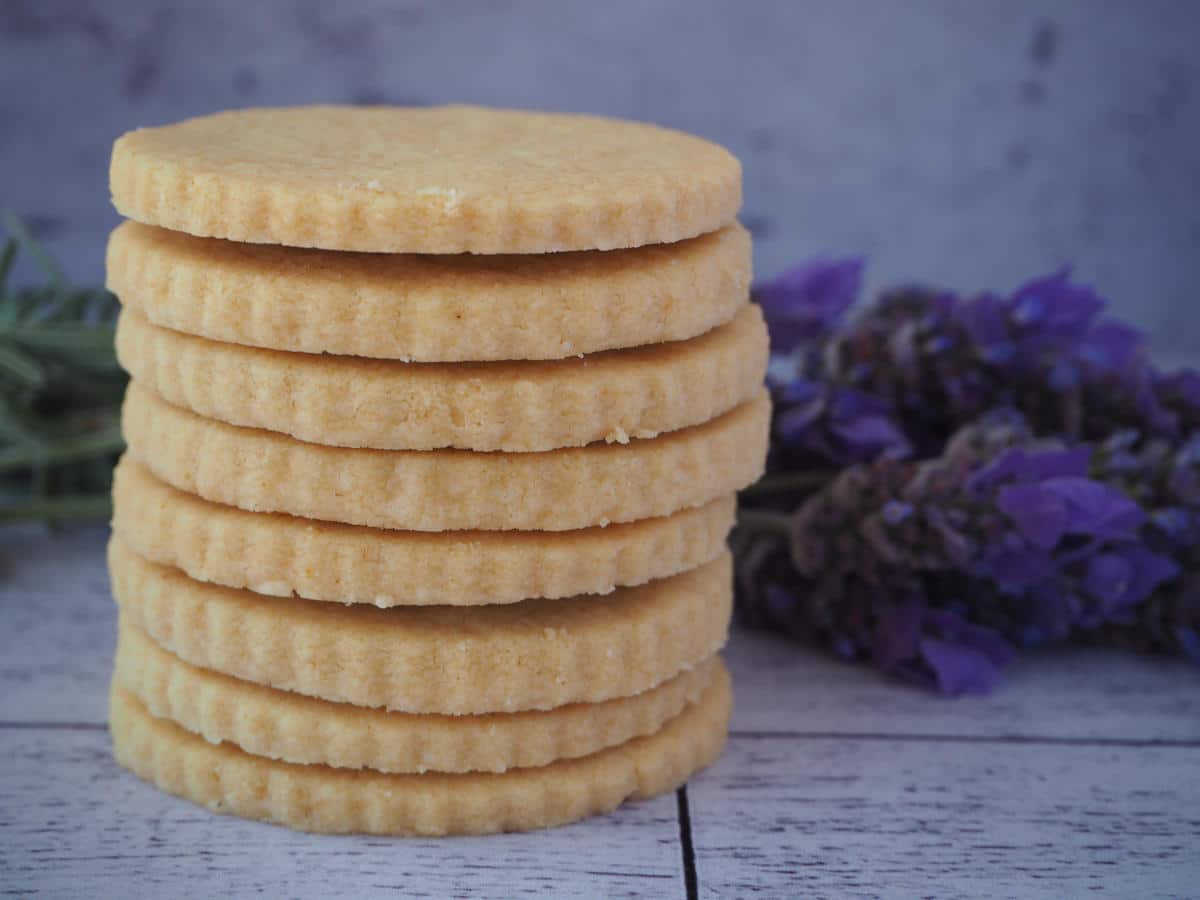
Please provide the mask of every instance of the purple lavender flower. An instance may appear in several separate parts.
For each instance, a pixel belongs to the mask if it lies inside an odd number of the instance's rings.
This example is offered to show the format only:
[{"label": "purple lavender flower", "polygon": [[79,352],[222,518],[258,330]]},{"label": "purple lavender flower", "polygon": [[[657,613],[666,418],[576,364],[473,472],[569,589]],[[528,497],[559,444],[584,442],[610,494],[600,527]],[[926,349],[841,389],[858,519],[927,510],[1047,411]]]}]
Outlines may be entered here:
[{"label": "purple lavender flower", "polygon": [[788,354],[803,344],[826,336],[838,323],[846,311],[855,301],[860,289],[863,260],[858,258],[837,260],[817,260],[786,271],[772,280],[754,288],[753,297],[761,306],[770,330],[772,353]]},{"label": "purple lavender flower", "polygon": [[776,408],[774,435],[781,452],[794,459],[798,453],[810,457],[814,463],[843,465],[872,460],[883,454],[898,456],[908,454],[908,441],[894,419],[892,411],[885,401],[864,392],[798,379],[778,387],[774,392]]},{"label": "purple lavender flower", "polygon": [[883,670],[925,686],[931,687],[948,696],[989,693],[999,682],[1003,669],[1015,655],[1013,647],[996,631],[966,622],[952,611],[933,609],[916,604],[884,606],[877,620],[873,655],[875,663]]},{"label": "purple lavender flower", "polygon": [[1019,364],[1031,371],[1040,368],[1048,356],[1060,356],[1083,341],[1105,304],[1090,287],[1071,282],[1069,269],[1064,269],[1052,275],[1032,280],[1020,286],[1005,304],[1011,330],[1014,334]]},{"label": "purple lavender flower", "polygon": [[1101,320],[1082,336],[1075,354],[1077,362],[1094,377],[1098,375],[1113,375],[1119,378],[1133,374],[1137,367],[1144,365],[1146,356],[1145,338],[1139,331],[1123,323],[1111,320]]},{"label": "purple lavender flower", "polygon": [[1086,561],[1081,580],[1081,588],[1095,603],[1094,610],[1083,624],[1093,627],[1108,621],[1131,621],[1132,611],[1162,584],[1180,575],[1181,567],[1171,558],[1154,553],[1138,543],[1130,541],[1094,555]]},{"label": "purple lavender flower", "polygon": [[1003,299],[991,294],[983,294],[968,302],[956,302],[952,314],[953,323],[964,332],[968,341],[975,349],[976,354],[982,364],[1004,370],[1013,366],[1018,356],[1018,347],[1015,337],[1010,330],[1010,314],[1008,306]]},{"label": "purple lavender flower", "polygon": [[1181,432],[1188,433],[1200,430],[1200,373],[1192,369],[1184,369],[1166,374],[1153,370],[1150,375],[1153,385],[1153,392],[1161,404],[1177,415]]},{"label": "purple lavender flower", "polygon": [[[995,496],[995,507],[1007,516],[1014,527],[1014,532],[1031,547],[1041,550],[1052,549],[1067,535],[1086,535],[1095,540],[1135,540],[1145,518],[1143,510],[1123,493],[1078,474],[1061,474],[1070,464],[1081,463],[1080,472],[1086,472],[1090,453],[1044,451],[1037,454],[1027,454],[1018,448],[1006,452],[989,468],[1006,469],[1011,473],[1011,482],[1000,487]],[[973,479],[972,484],[978,496],[985,479]]]}]

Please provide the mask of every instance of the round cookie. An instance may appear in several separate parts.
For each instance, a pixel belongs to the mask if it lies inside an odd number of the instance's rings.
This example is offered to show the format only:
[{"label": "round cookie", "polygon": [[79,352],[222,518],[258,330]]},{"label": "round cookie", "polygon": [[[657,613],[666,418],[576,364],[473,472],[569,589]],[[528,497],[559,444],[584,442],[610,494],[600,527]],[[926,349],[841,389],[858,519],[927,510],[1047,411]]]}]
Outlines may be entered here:
[{"label": "round cookie", "polygon": [[409,450],[452,448],[481,451],[531,452],[581,446],[598,441],[626,443],[630,437],[647,438],[711,420],[760,393],[768,361],[768,334],[758,307],[748,303],[731,322],[693,340],[603,353],[560,361],[424,364],[272,351],[213,341],[157,327],[129,308],[121,313],[116,336],[117,358],[134,379],[171,403],[226,423],[284,433],[306,442],[343,447]]},{"label": "round cookie", "polygon": [[738,224],[680,243],[617,251],[493,257],[335,253],[200,238],[126,221],[110,235],[107,253],[107,284],[125,306],[135,309],[155,324],[214,340],[280,350],[426,362],[558,359],[612,349],[690,339],[730,320],[747,299],[751,277],[751,236]]},{"label": "round cookie", "polygon": [[208,419],[169,404],[133,381],[123,404],[122,427],[131,456],[168,484],[206,499],[255,511],[283,512],[302,517],[375,527],[430,531],[466,529],[560,531],[661,516],[706,503],[747,486],[762,474],[767,447],[770,405],[766,391],[715,420],[655,438],[622,445],[594,445],[536,453],[479,453],[459,450],[389,451],[337,448],[305,443],[278,433],[238,427]]},{"label": "round cookie", "polygon": [[137,553],[153,562],[183,570],[190,578],[275,596],[294,596],[337,603],[363,603],[381,607],[416,605],[467,606],[517,602],[534,597],[564,598],[580,594],[602,594],[682,572],[715,560],[726,550],[726,538],[734,522],[736,503],[732,494],[672,515],[611,526],[559,532],[521,531],[454,531],[434,533],[367,528],[269,513],[257,513],[213,503],[163,484],[128,455],[119,462],[114,475],[113,530]]},{"label": "round cookie", "polygon": [[130,219],[187,233],[244,242],[387,253],[545,253],[569,250],[605,250],[679,241],[729,225],[741,205],[741,165],[728,151],[703,139],[652,125],[596,117],[460,106],[410,108],[313,106],[230,111],[124,134],[113,146],[109,183],[116,210]]},{"label": "round cookie", "polygon": [[595,704],[572,704],[545,711],[466,716],[397,713],[330,702],[253,684],[185,663],[158,646],[138,628],[121,620],[114,678],[156,717],[168,719],[214,744],[228,742],[251,754],[296,763],[400,773],[498,771],[542,765],[587,755],[654,732],[700,697],[711,681],[719,663],[715,657],[644,693]]},{"label": "round cookie", "polygon": [[113,536],[108,555],[113,593],[124,616],[172,653],[190,663],[251,682],[337,702],[409,712],[465,715],[538,709],[631,696],[653,688],[713,655],[725,643],[732,603],[732,567],[729,555],[684,574],[603,596],[591,595],[565,600],[534,599],[517,604],[476,607],[399,607],[385,610],[273,597],[193,581],[181,572],[143,560]]},{"label": "round cookie", "polygon": [[271,822],[306,831],[333,833],[358,832],[405,835],[479,834],[550,827],[612,810],[626,799],[646,798],[677,789],[693,774],[716,760],[724,746],[732,700],[729,676],[722,667],[702,697],[656,732],[585,757],[502,773],[426,774],[392,774],[281,762],[249,754],[229,744],[214,745],[165,719],[154,718],[134,697],[115,684],[110,695],[110,728],[117,762],[159,788],[213,810]]}]

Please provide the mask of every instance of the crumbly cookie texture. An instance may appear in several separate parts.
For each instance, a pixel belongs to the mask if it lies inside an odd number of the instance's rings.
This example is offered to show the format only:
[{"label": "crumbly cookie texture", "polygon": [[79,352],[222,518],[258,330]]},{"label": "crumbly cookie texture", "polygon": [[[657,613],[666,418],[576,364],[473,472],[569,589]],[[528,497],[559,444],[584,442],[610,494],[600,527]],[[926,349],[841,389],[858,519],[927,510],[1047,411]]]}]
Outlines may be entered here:
[{"label": "crumbly cookie texture", "polygon": [[655,732],[703,694],[719,665],[715,657],[642,694],[595,704],[573,704],[546,711],[466,716],[397,713],[326,701],[261,686],[190,665],[162,649],[134,625],[121,620],[114,680],[138,699],[154,717],[168,719],[213,743],[229,742],[254,755],[296,763],[401,773],[499,771],[540,766],[597,752]]},{"label": "crumbly cookie texture", "polygon": [[154,562],[181,569],[191,578],[276,596],[294,596],[339,603],[363,603],[383,607],[414,605],[467,606],[517,602],[534,597],[564,598],[580,594],[599,594],[677,574],[712,561],[724,552],[726,538],[734,522],[736,502],[732,495],[667,516],[616,525],[563,532],[513,531],[457,531],[433,533],[377,529],[304,519],[282,514],[256,513],[213,503],[163,484],[130,457],[123,457],[115,471],[113,529],[138,554]]},{"label": "crumbly cookie texture", "polygon": [[770,404],[766,391],[720,417],[698,426],[623,445],[596,445],[537,453],[479,453],[459,450],[385,451],[326,447],[302,442],[281,434],[220,423],[168,404],[136,382],[131,383],[124,402],[122,426],[131,456],[168,484],[207,499],[254,511],[283,512],[303,517],[376,527],[429,531],[468,529],[561,531],[660,516],[703,504],[747,486],[761,475],[767,450]]},{"label": "crumbly cookie texture", "polygon": [[116,684],[110,695],[110,727],[117,762],[161,789],[218,812],[264,820],[306,831],[334,833],[354,832],[405,835],[477,834],[547,828],[611,810],[625,800],[647,798],[679,788],[692,774],[714,762],[724,748],[732,699],[729,677],[721,667],[702,697],[656,732],[578,759],[563,760],[541,767],[514,769],[505,773],[395,774],[288,763],[251,755],[228,743],[214,745],[167,720],[152,716],[138,700]]},{"label": "crumbly cookie texture", "polygon": [[334,253],[199,238],[126,221],[111,234],[107,254],[107,283],[123,304],[163,327],[220,341],[281,350],[427,362],[559,359],[606,350],[689,339],[729,321],[747,300],[751,276],[751,236],[738,224],[684,242],[617,251],[493,257]]},{"label": "crumbly cookie texture", "polygon": [[758,307],[747,303],[733,321],[693,340],[604,353],[561,361],[425,364],[282,352],[211,341],[151,325],[137,313],[126,308],[118,324],[116,343],[119,362],[137,381],[171,403],[226,423],[284,433],[310,443],[357,448],[416,450],[451,448],[484,451],[530,452],[580,446],[599,441],[624,443],[707,422],[760,393],[768,358],[767,331]]},{"label": "crumbly cookie texture", "polygon": [[595,117],[459,106],[411,108],[311,106],[230,111],[124,134],[113,146],[109,185],[116,209],[129,219],[178,231],[245,242],[388,253],[545,253],[569,250],[603,250],[673,242],[718,229],[732,221],[741,205],[741,167],[725,149],[699,138],[653,125]]},{"label": "crumbly cookie texture", "polygon": [[162,646],[187,662],[251,682],[337,702],[409,712],[464,715],[552,708],[572,703],[599,702],[647,691],[713,655],[725,642],[732,602],[730,555],[687,573],[606,595],[469,608],[433,607],[379,609],[274,597],[192,581],[184,573],[143,560],[115,536],[108,547],[113,592],[123,614]]}]

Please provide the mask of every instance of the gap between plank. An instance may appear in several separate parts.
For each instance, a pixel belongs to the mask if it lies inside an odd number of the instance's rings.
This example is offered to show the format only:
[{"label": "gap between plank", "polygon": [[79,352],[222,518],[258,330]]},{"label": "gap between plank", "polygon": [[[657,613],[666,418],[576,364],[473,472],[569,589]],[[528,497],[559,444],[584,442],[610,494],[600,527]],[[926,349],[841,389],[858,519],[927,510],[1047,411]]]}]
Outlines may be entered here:
[{"label": "gap between plank", "polygon": [[1089,737],[1022,736],[1016,735],[906,734],[895,734],[876,732],[733,730],[728,734],[732,738],[755,740],[790,739],[795,740],[833,740],[888,741],[918,743],[983,743],[1025,745],[1093,746],[1104,747],[1200,749],[1200,739],[1174,739],[1158,738],[1136,739]]},{"label": "gap between plank", "polygon": [[687,900],[698,900],[698,884],[695,860],[695,855],[691,828],[689,804],[686,784],[677,791],[678,820],[679,826],[683,873]]},{"label": "gap between plank", "polygon": [[[854,740],[880,742],[932,743],[1083,746],[1133,748],[1200,749],[1200,739],[1136,739],[1075,737],[936,734],[893,734],[881,732],[796,731],[788,730],[731,730],[728,737],[749,740]],[[107,723],[34,721],[0,721],[0,730],[104,731],[108,729]],[[679,808],[682,829],[688,813],[686,789],[680,789]],[[680,834],[688,849],[684,857],[690,857],[690,829]]]},{"label": "gap between plank", "polygon": [[107,723],[63,722],[39,721],[0,721],[0,730],[8,729],[15,730],[57,730],[80,731],[103,731],[108,729]]}]

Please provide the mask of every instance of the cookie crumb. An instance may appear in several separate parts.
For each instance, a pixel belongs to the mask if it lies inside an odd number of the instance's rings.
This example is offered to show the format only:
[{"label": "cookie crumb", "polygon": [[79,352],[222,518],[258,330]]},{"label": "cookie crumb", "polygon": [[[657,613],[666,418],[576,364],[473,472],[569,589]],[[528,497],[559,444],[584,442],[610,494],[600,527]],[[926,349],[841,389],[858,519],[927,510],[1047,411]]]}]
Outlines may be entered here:
[{"label": "cookie crumb", "polygon": [[625,444],[629,443],[630,438],[627,432],[622,427],[617,426],[605,436],[605,441],[610,444],[614,443]]}]

